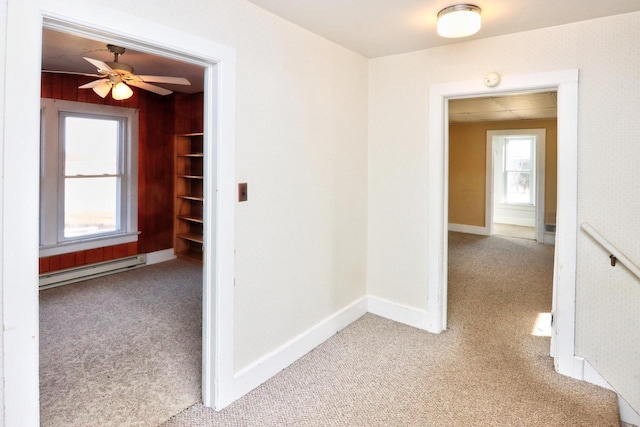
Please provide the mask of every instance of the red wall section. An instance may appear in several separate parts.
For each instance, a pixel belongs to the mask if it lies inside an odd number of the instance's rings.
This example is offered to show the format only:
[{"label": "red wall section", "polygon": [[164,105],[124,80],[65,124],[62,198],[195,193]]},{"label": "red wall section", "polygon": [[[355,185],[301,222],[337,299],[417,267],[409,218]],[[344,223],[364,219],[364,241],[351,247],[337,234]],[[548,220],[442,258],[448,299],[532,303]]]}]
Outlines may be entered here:
[{"label": "red wall section", "polygon": [[80,102],[137,108],[139,113],[138,162],[138,228],[140,235],[137,243],[119,245],[42,258],[40,260],[40,274],[44,273],[142,253],[147,253],[171,248],[173,243],[173,134],[180,133],[202,131],[203,97],[202,93],[193,95],[176,94],[161,96],[132,87],[134,94],[129,100],[115,101],[109,96],[103,99],[89,89],[78,89],[79,86],[94,79],[81,76],[42,73],[41,88],[41,97]]},{"label": "red wall section", "polygon": [[39,268],[40,274],[85,265],[121,258],[138,254],[138,242],[123,244],[65,254],[39,258]]}]

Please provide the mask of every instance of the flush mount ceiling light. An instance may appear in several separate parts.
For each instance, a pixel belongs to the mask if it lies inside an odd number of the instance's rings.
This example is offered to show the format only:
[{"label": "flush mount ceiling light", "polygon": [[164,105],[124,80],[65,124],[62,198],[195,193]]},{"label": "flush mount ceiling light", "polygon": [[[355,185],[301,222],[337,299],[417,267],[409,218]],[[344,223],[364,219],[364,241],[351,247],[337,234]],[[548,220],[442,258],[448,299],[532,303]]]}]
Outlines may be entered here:
[{"label": "flush mount ceiling light", "polygon": [[469,4],[457,4],[445,8],[440,11],[437,16],[437,31],[440,36],[448,38],[456,38],[469,36],[478,32],[481,27],[481,9],[477,6]]}]

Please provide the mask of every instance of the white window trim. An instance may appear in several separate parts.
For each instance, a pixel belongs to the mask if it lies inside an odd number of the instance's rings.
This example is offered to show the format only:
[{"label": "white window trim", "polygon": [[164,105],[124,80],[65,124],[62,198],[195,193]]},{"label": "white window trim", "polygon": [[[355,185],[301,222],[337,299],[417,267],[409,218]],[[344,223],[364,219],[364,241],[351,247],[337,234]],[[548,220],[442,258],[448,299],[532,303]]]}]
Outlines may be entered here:
[{"label": "white window trim", "polygon": [[[42,140],[41,161],[44,166],[41,170],[40,248],[39,255],[43,257],[138,241],[137,206],[138,172],[138,110],[130,108],[42,98],[41,103]],[[101,115],[126,118],[128,125],[125,130],[125,155],[123,170],[126,178],[124,185],[126,195],[123,200],[125,204],[124,215],[122,219],[122,231],[116,234],[97,235],[82,239],[60,241],[58,234],[62,212],[59,206],[59,188],[60,184],[59,173],[60,164],[59,147],[59,117],[61,112]]]},{"label": "white window trim", "polygon": [[[529,135],[512,135],[510,134],[503,137],[504,150],[502,162],[503,184],[502,192],[503,200],[501,204],[511,206],[519,206],[532,207],[536,205],[537,186],[536,185],[537,174],[536,168],[529,164],[529,169],[520,171],[516,170],[510,170],[507,166],[507,153],[508,143],[512,140],[530,139],[532,142],[530,149],[530,157],[532,165],[537,165],[537,158],[536,153],[538,144],[537,141],[537,135],[533,134]],[[528,172],[530,175],[530,189],[529,202],[520,203],[507,201],[507,177],[509,172]]]},{"label": "white window trim", "polygon": [[531,129],[515,129],[493,130],[487,131],[486,173],[486,188],[489,190],[486,192],[485,217],[485,228],[488,235],[493,235],[493,227],[495,211],[494,199],[494,162],[493,158],[494,144],[494,138],[501,138],[507,136],[535,136],[536,141],[535,152],[535,161],[536,165],[535,170],[535,205],[518,204],[498,204],[498,206],[507,207],[514,210],[518,207],[525,209],[532,209],[536,214],[535,224],[536,232],[536,241],[543,243],[544,239],[545,181],[546,159],[546,128],[533,128]]}]

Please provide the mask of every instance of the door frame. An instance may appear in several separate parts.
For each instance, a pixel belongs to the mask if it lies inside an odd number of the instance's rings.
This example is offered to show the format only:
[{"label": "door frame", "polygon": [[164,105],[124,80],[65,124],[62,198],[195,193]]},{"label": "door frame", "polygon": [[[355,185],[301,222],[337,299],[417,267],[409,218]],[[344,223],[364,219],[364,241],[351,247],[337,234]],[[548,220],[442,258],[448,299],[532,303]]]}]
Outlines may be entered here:
[{"label": "door frame", "polygon": [[487,131],[486,142],[486,181],[485,228],[489,231],[489,235],[493,235],[493,232],[495,196],[494,191],[494,168],[493,153],[495,148],[494,143],[494,137],[504,135],[536,135],[536,141],[535,155],[536,181],[535,228],[535,235],[537,243],[544,243],[545,183],[546,159],[546,129],[542,128],[531,128],[529,129],[515,129],[493,130]]},{"label": "door frame", "polygon": [[553,288],[553,323],[550,352],[553,357],[556,371],[567,376],[578,377],[578,365],[574,376],[575,300],[576,275],[577,215],[577,153],[578,131],[578,91],[579,69],[564,70],[520,75],[505,76],[495,88],[485,86],[482,78],[473,80],[432,85],[429,89],[429,119],[428,162],[429,172],[428,195],[428,238],[427,309],[429,317],[429,330],[438,333],[447,329],[447,274],[448,240],[447,229],[448,207],[448,121],[448,100],[463,97],[501,96],[532,91],[557,91],[558,103],[558,165],[556,235]]},{"label": "door frame", "polygon": [[206,39],[131,15],[122,10],[109,9],[101,6],[81,7],[78,2],[54,0],[29,1],[8,0],[7,7],[6,49],[5,81],[15,83],[4,86],[5,107],[2,146],[2,204],[0,238],[3,331],[4,421],[6,425],[39,426],[38,270],[40,75],[42,31],[43,26],[90,37],[95,37],[146,52],[200,65],[205,68],[204,120],[205,173],[209,178],[205,183],[203,290],[203,398],[205,405],[220,409],[232,401],[233,369],[233,318],[235,163],[235,50]]}]

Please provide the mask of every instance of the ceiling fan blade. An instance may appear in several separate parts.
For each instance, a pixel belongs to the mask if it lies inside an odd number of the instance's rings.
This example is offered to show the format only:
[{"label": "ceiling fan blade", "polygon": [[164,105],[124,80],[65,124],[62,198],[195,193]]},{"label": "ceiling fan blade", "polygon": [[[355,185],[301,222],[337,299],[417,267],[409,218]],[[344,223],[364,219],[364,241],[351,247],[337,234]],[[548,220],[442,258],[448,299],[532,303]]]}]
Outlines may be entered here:
[{"label": "ceiling fan blade", "polygon": [[97,74],[85,73],[68,71],[50,70],[41,70],[42,72],[49,73],[63,74],[76,75],[94,77],[103,77],[103,75]]},{"label": "ceiling fan blade", "polygon": [[110,80],[106,78],[90,82],[79,87],[79,89],[87,89],[91,88],[97,94],[104,99],[108,95],[112,87],[112,84]]},{"label": "ceiling fan blade", "polygon": [[162,83],[182,85],[192,85],[186,78],[180,77],[157,76],[149,75],[139,75],[137,76],[145,82]]},{"label": "ceiling fan blade", "polygon": [[127,84],[155,93],[159,95],[168,95],[172,93],[174,93],[170,90],[166,89],[140,81],[128,81]]},{"label": "ceiling fan blade", "polygon": [[86,60],[95,66],[98,70],[99,71],[103,71],[106,73],[112,74],[116,74],[116,72],[108,65],[102,61],[95,59],[86,57],[82,57]]},{"label": "ceiling fan blade", "polygon": [[106,79],[98,79],[100,80],[95,80],[80,86],[79,85],[79,89],[83,89],[92,88],[103,83]]}]

